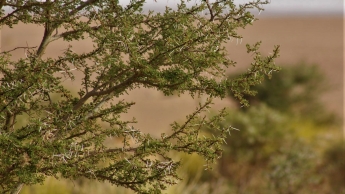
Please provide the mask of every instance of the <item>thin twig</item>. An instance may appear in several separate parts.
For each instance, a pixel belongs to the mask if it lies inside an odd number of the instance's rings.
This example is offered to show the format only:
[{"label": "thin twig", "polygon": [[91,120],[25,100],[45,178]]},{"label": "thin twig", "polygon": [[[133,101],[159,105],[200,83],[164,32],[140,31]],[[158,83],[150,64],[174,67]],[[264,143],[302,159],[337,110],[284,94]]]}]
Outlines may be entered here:
[{"label": "thin twig", "polygon": [[11,50],[0,52],[0,54],[3,54],[11,52],[18,49],[33,49],[38,47],[36,46],[32,47],[26,46],[24,47],[17,47]]}]

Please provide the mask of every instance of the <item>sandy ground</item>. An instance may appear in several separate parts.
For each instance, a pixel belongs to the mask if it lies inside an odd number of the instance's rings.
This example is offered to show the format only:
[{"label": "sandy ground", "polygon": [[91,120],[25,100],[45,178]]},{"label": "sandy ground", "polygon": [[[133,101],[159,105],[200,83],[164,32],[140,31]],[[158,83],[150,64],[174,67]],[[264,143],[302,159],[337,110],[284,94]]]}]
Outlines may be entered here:
[{"label": "sandy ground", "polygon": [[[283,66],[294,64],[302,61],[318,64],[327,77],[327,81],[330,86],[329,92],[320,96],[320,99],[327,105],[328,109],[343,117],[343,86],[344,82],[343,59],[343,21],[341,17],[318,17],[274,18],[270,18],[259,18],[260,20],[255,22],[254,25],[240,31],[244,38],[241,44],[237,44],[235,40],[227,44],[230,58],[238,62],[238,67],[227,70],[230,72],[245,68],[250,64],[251,60],[250,56],[246,53],[245,44],[248,43],[252,44],[260,40],[263,42],[261,49],[262,52],[267,54],[272,51],[274,45],[280,45],[281,49],[280,58],[276,61]],[[157,131],[166,130],[171,122],[175,120],[182,120],[188,114],[195,109],[198,101],[188,96],[174,97],[165,97],[156,91],[144,89],[131,91],[125,98],[130,101],[132,100],[138,103],[130,110],[129,114],[123,116],[124,119],[129,119],[135,116],[139,122],[138,127],[145,131]],[[18,46],[38,46],[43,34],[43,29],[36,26],[20,25],[12,29],[5,27],[2,30],[2,40],[1,51],[12,49]],[[61,54],[66,45],[60,42],[54,42],[46,53],[49,56],[56,56]],[[91,45],[80,42],[75,44],[74,50],[82,52],[91,49]],[[217,100],[215,107],[231,106],[231,101],[227,99],[222,100]],[[13,53],[15,58],[24,57],[24,50],[19,50]],[[76,81],[75,83],[71,83],[69,86],[77,88],[80,82]]]}]

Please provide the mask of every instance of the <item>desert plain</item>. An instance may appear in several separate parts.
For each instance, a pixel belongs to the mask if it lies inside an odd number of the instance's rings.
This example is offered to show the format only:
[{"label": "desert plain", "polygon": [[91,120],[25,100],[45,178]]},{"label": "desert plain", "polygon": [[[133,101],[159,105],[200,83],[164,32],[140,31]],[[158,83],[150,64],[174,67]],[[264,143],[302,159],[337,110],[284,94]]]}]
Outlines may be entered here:
[{"label": "desert plain", "polygon": [[[344,118],[344,41],[343,16],[320,16],[268,17],[258,16],[259,20],[254,22],[253,25],[238,31],[243,37],[242,41],[234,40],[225,44],[228,51],[228,57],[238,62],[235,68],[231,67],[226,71],[230,73],[247,69],[252,59],[246,52],[245,44],[252,44],[258,41],[262,41],[261,51],[263,55],[268,54],[273,50],[274,45],[280,45],[281,51],[276,63],[283,68],[287,66],[297,64],[303,61],[307,64],[317,64],[326,77],[326,81],[329,87],[327,91],[318,97],[326,106],[328,110],[333,112],[340,118]],[[144,131],[163,131],[169,129],[169,124],[176,120],[181,121],[195,109],[200,99],[194,99],[187,95],[178,96],[166,96],[154,90],[144,89],[136,89],[128,93],[128,95],[121,97],[129,101],[135,101],[136,103],[130,110],[128,114],[122,116],[123,119],[130,119],[135,116],[138,122],[137,127]],[[25,46],[38,46],[43,34],[43,28],[39,26],[20,24],[13,28],[3,27],[1,31],[1,51],[11,50],[16,47]],[[56,57],[63,52],[67,45],[62,42],[53,42],[47,51],[46,56]],[[92,49],[92,43],[83,41],[74,43],[73,49],[79,52],[83,52]],[[216,109],[223,107],[233,107],[234,103],[229,99],[216,99],[214,107]],[[67,80],[66,83],[71,89],[80,87],[80,76],[75,81],[71,82]],[[25,52],[21,48],[12,53],[14,58],[25,57]]]}]

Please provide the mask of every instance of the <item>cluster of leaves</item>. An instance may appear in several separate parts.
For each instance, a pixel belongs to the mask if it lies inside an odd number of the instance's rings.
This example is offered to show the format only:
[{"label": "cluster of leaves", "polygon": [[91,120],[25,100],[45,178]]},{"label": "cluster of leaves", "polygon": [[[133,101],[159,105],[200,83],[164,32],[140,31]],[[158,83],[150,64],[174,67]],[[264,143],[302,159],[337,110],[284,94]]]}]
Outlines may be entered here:
[{"label": "cluster of leaves", "polygon": [[[134,0],[123,6],[116,0],[88,0],[36,1],[13,0],[0,2],[1,12],[0,25],[12,27],[20,23],[29,24],[36,24],[44,27],[44,34],[38,48],[25,48],[27,56],[16,60],[11,59],[11,52],[21,47],[0,53],[0,184],[2,193],[18,193],[23,184],[29,185],[43,182],[47,176],[63,177],[73,179],[79,177],[108,181],[114,185],[126,187],[140,193],[158,193],[168,185],[174,184],[179,178],[175,172],[180,163],[171,159],[166,153],[175,152],[196,153],[204,157],[205,161],[212,162],[220,155],[221,145],[229,129],[220,128],[215,125],[224,115],[224,111],[212,118],[207,119],[198,116],[210,106],[211,100],[201,105],[183,124],[173,123],[171,134],[163,134],[158,138],[129,126],[135,121],[124,121],[119,117],[135,103],[122,100],[121,96],[134,89],[142,87],[151,88],[161,91],[166,95],[188,93],[192,96],[199,94],[206,94],[212,97],[225,97],[229,87],[235,93],[241,103],[247,103],[242,97],[246,90],[246,83],[252,85],[258,83],[261,77],[277,70],[273,61],[278,55],[278,47],[275,48],[272,55],[263,58],[258,51],[259,44],[248,46],[248,52],[254,53],[252,68],[240,79],[228,80],[224,73],[226,68],[236,63],[227,58],[223,43],[233,38],[242,38],[235,31],[252,23],[256,19],[248,10],[253,8],[263,10],[261,6],[269,2],[259,0],[236,6],[233,1],[201,1],[189,8],[183,0],[178,5],[176,10],[167,7],[164,12],[143,11],[144,0]],[[92,42],[94,47],[91,51],[80,53],[75,52],[70,45],[61,55],[54,58],[45,56],[45,51],[51,43],[58,40],[69,41],[82,41],[86,39]],[[82,85],[77,97],[64,85],[65,78],[82,81]],[[117,137],[123,144],[115,148],[110,148],[104,145],[104,140],[108,137]],[[218,136],[200,137],[199,132],[205,126],[217,132]],[[18,118],[23,115],[28,118],[23,126],[17,126]],[[59,100],[52,99],[52,95],[62,96]],[[101,127],[100,122],[107,123],[107,128]],[[80,72],[84,77],[75,76]]]}]

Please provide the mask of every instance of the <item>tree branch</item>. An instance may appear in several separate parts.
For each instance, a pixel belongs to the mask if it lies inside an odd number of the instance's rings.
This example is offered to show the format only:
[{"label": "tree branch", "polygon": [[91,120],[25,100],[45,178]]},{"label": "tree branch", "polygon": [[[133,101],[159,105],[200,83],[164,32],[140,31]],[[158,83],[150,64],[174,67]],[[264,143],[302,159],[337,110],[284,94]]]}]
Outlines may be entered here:
[{"label": "tree branch", "polygon": [[[84,30],[72,30],[70,31],[64,32],[60,34],[53,35],[50,41],[54,41],[59,39],[62,38],[66,37],[73,34],[83,31],[86,31]],[[89,28],[92,30],[97,30],[102,26],[94,26]]]},{"label": "tree branch", "polygon": [[12,130],[15,122],[15,113],[11,113],[8,109],[6,112],[6,122],[4,127],[4,131],[8,132],[8,130],[9,132],[12,127]]},{"label": "tree branch", "polygon": [[209,21],[213,21],[215,16],[214,15],[213,10],[209,2],[209,0],[205,0],[205,2],[207,6],[210,13],[210,17],[211,16],[209,20]]},{"label": "tree branch", "polygon": [[[53,28],[52,27],[50,19],[50,11],[48,10],[46,11],[46,15],[47,21],[45,22],[45,26],[44,35],[42,39],[41,43],[36,53],[38,58],[42,58],[41,57],[44,53],[44,51],[49,43],[50,43],[50,39],[52,34],[55,29]],[[46,3],[50,3],[50,1],[46,1]]]},{"label": "tree branch", "polygon": [[74,10],[70,11],[69,15],[74,15],[80,11],[87,6],[92,4],[100,0],[88,0],[84,2],[76,8]]},{"label": "tree branch", "polygon": [[10,193],[12,194],[19,194],[24,184],[23,183],[19,183],[15,189]]},{"label": "tree branch", "polygon": [[0,52],[0,54],[5,54],[13,51],[19,49],[30,49],[37,48],[37,46],[31,47],[27,46],[25,47],[17,47],[13,49],[6,51]]}]

